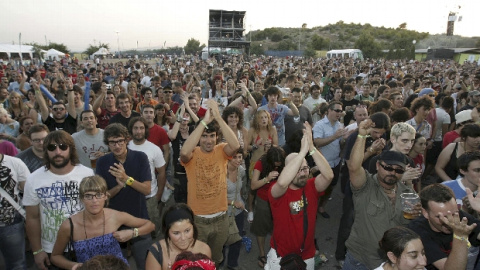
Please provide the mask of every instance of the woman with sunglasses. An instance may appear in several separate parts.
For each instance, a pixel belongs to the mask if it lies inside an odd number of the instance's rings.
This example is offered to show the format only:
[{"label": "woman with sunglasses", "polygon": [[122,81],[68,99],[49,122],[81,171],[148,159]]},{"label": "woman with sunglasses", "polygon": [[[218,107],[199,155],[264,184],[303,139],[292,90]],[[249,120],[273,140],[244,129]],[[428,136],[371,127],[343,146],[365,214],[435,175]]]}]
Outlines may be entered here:
[{"label": "woman with sunglasses", "polygon": [[[148,220],[138,218],[134,217],[127,213],[114,210],[106,207],[109,196],[107,192],[107,185],[105,181],[102,177],[96,175],[83,178],[80,184],[79,191],[80,199],[85,208],[80,212],[72,216],[61,224],[52,253],[51,258],[52,263],[58,267],[64,269],[70,269],[78,267],[84,262],[97,255],[114,255],[127,263],[127,261],[122,254],[119,242],[125,242],[140,235],[144,235],[148,234],[154,230],[155,225]],[[64,256],[64,251],[71,240],[76,256],[77,262],[73,262]],[[127,229],[118,230],[122,226],[131,228]]]}]

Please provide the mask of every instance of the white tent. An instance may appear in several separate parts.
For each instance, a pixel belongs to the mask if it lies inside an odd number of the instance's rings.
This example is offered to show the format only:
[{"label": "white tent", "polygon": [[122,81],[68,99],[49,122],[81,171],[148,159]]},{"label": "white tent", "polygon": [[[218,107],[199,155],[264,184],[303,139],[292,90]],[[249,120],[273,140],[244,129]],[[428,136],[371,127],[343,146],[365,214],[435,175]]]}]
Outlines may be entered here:
[{"label": "white tent", "polygon": [[105,56],[111,54],[106,48],[102,47],[103,48],[100,48],[97,52],[93,53],[93,56],[102,55],[100,56]]},{"label": "white tent", "polygon": [[[12,57],[12,53],[14,57],[20,57],[20,53],[22,53],[22,57],[25,57],[27,53],[31,60],[33,57],[33,46],[27,45],[20,45],[4,44],[0,44],[0,54],[6,54],[8,60]],[[0,57],[1,58],[3,58],[3,56]]]},{"label": "white tent", "polygon": [[65,57],[65,53],[62,52],[55,49],[49,49],[46,54],[46,59],[51,60],[55,60],[59,61],[62,57]]}]

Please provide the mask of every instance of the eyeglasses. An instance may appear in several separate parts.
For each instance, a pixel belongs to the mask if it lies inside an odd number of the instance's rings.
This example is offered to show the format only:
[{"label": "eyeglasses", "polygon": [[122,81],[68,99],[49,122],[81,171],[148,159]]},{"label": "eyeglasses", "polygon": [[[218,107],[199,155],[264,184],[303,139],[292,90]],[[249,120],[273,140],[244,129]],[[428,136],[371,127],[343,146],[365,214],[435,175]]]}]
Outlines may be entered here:
[{"label": "eyeglasses", "polygon": [[395,168],[391,166],[387,165],[382,165],[384,164],[379,163],[381,167],[385,170],[389,172],[396,171],[394,172],[398,174],[402,174],[406,171],[403,169]]},{"label": "eyeglasses", "polygon": [[39,143],[44,142],[45,138],[44,136],[44,138],[34,139],[31,141],[34,143]]},{"label": "eyeglasses", "polygon": [[341,109],[331,109],[334,111],[338,113],[340,113],[344,111]]},{"label": "eyeglasses", "polygon": [[62,111],[66,109],[62,107],[55,107],[57,108],[53,108],[53,111],[57,112],[58,111]]},{"label": "eyeglasses", "polygon": [[105,194],[103,193],[96,193],[94,194],[84,194],[84,199],[89,200],[93,200],[93,198],[100,199],[104,198],[105,196]]},{"label": "eyeglasses", "polygon": [[305,173],[309,173],[310,167],[309,166],[305,166],[305,167],[300,168],[298,172],[298,173],[303,172]]},{"label": "eyeglasses", "polygon": [[124,144],[125,143],[125,139],[119,139],[121,140],[113,141],[108,141],[108,145],[111,146],[119,145],[120,146]]},{"label": "eyeglasses", "polygon": [[47,150],[50,151],[55,151],[59,146],[60,150],[65,151],[67,150],[69,146],[66,144],[50,144],[48,145],[47,146]]}]

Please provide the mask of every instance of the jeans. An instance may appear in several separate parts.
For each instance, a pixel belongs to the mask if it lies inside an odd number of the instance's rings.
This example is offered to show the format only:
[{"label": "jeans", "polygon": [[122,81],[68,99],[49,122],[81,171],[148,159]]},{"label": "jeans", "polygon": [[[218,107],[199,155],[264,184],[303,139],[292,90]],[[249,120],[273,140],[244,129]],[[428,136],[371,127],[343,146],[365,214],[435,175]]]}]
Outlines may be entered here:
[{"label": "jeans", "polygon": [[179,183],[180,184],[175,184],[174,197],[176,203],[187,203],[187,198],[188,194],[187,189],[187,179],[186,174],[175,174],[175,178],[178,179]]},{"label": "jeans", "polygon": [[[235,268],[238,267],[238,261],[239,255],[242,245],[242,241],[237,241],[237,242],[228,246],[228,256],[226,257],[225,255],[227,246],[223,246],[223,256],[227,258],[226,265],[227,263],[227,267]],[[239,233],[241,236],[243,231],[244,225],[244,211],[241,212],[241,213],[235,216],[235,221],[239,231]]]},{"label": "jeans", "polygon": [[5,259],[6,269],[12,270],[26,269],[25,242],[25,229],[23,221],[17,223],[3,227],[0,227],[0,251]]},{"label": "jeans", "polygon": [[342,269],[345,270],[369,270],[369,268],[362,263],[360,262],[356,259],[347,251],[343,267]]},{"label": "jeans", "polygon": [[335,254],[336,260],[344,260],[347,249],[345,243],[349,237],[354,220],[354,211],[353,194],[350,186],[350,182],[348,180],[348,185],[346,185],[345,190],[343,201],[343,212],[340,221],[338,233],[337,238],[337,244]]}]

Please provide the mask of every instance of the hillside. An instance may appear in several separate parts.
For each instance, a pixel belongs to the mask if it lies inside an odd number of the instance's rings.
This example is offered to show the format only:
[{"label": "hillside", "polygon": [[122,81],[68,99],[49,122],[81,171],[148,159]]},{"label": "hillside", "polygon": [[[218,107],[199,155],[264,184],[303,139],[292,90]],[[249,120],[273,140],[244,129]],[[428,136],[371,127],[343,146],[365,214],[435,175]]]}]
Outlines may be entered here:
[{"label": "hillside", "polygon": [[[356,48],[362,49],[367,57],[378,57],[382,50],[402,50],[408,52],[412,52],[414,48],[413,39],[416,41],[415,48],[440,47],[480,47],[480,37],[467,38],[458,36],[448,37],[441,35],[429,35],[429,33],[407,30],[408,26],[405,22],[397,28],[375,27],[369,24],[364,25],[351,23],[347,24],[341,21],[334,24],[309,28],[305,25],[301,28],[268,28],[251,32],[252,36],[251,53],[257,54],[261,54],[266,50],[328,50],[333,49]],[[247,40],[250,40],[250,34],[247,34]]]}]

